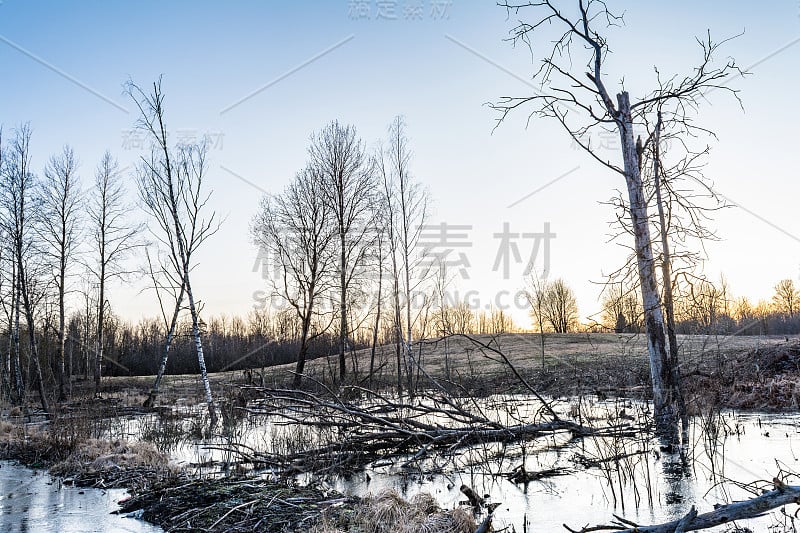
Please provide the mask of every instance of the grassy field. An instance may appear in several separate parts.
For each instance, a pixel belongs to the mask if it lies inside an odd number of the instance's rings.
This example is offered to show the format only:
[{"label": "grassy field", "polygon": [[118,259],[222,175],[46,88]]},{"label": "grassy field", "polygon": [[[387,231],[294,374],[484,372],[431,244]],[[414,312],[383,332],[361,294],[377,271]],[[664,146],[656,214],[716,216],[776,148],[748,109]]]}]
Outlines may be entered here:
[{"label": "grassy field", "polygon": [[[536,333],[467,336],[458,336],[422,341],[415,346],[415,357],[421,365],[415,368],[413,380],[416,386],[429,388],[435,385],[432,380],[453,391],[479,395],[526,391],[514,370],[540,392],[558,396],[590,393],[601,395],[640,395],[645,398],[649,391],[649,370],[645,335],[599,333],[587,334],[545,334],[543,359],[541,337]],[[687,390],[696,394],[727,387],[733,398],[733,388],[766,383],[768,378],[795,381],[800,372],[786,372],[785,365],[772,374],[764,354],[780,354],[797,346],[798,341],[780,336],[760,337],[679,335],[682,374],[687,377]],[[259,369],[211,374],[212,387],[219,392],[244,384],[285,387],[291,382],[294,368],[293,364]],[[165,376],[160,404],[173,405],[199,401],[202,388],[198,375]],[[153,378],[149,376],[108,378],[104,387],[106,395],[118,396],[124,404],[133,405],[144,400]],[[385,389],[397,387],[396,352],[394,346],[383,346],[376,349],[374,374],[371,384],[372,388]],[[338,355],[313,359],[307,363],[305,387],[319,387],[315,382],[333,384],[338,373]],[[345,383],[369,386],[370,349],[362,349],[347,356],[348,377]],[[777,398],[771,407],[766,401],[761,407],[781,408],[782,398]],[[742,407],[746,405],[721,398],[724,405]]]}]

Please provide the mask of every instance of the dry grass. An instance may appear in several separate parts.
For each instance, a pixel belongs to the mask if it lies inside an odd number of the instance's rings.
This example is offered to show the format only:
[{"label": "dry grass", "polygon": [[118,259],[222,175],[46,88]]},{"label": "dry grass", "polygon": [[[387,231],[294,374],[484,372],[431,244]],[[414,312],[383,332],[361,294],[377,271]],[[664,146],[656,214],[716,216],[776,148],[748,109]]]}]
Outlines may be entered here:
[{"label": "dry grass", "polygon": [[79,472],[99,472],[124,469],[144,468],[158,470],[171,468],[168,457],[156,449],[154,445],[144,442],[132,444],[119,440],[112,442],[95,439],[87,439],[79,448],[62,460],[52,465],[49,471],[56,475],[69,476]]},{"label": "dry grass", "polygon": [[435,500],[431,495],[424,493],[416,495],[409,500],[404,500],[395,490],[387,490],[376,495],[365,498],[356,507],[352,518],[344,518],[342,512],[332,516],[326,516],[315,526],[310,529],[310,533],[346,533],[350,532],[369,533],[475,533],[476,524],[471,512],[462,508],[446,511],[439,508]]},{"label": "dry grass", "polygon": [[[541,354],[540,335],[531,333],[514,333],[493,336],[479,335],[474,338],[502,351],[521,374],[540,392],[558,396],[565,396],[589,393],[603,395],[633,394],[646,397],[649,392],[649,369],[645,335],[603,333],[581,334],[546,334],[544,363]],[[501,392],[525,392],[519,381],[500,357],[463,337],[454,337],[424,341],[417,355],[426,373],[455,393],[467,393],[480,396]],[[745,361],[753,352],[787,344],[783,336],[762,337],[682,335],[678,337],[683,374],[712,374],[722,368]],[[158,403],[165,406],[197,405],[202,399],[202,386],[197,375],[177,375],[164,377]],[[152,376],[107,378],[104,387],[104,397],[117,399],[123,405],[140,405],[152,383]],[[393,389],[396,385],[394,346],[381,346],[377,351],[373,388]],[[307,363],[305,387],[315,388],[314,379],[329,384],[338,372],[336,356],[316,358]],[[348,358],[349,382],[366,385],[371,350],[365,349]],[[265,368],[260,372],[266,386],[281,387],[289,385],[293,377],[294,364]],[[210,374],[214,391],[234,389],[248,382],[248,375],[241,371]],[[417,386],[428,387],[432,384],[421,374]],[[352,371],[354,360],[357,371]]]}]

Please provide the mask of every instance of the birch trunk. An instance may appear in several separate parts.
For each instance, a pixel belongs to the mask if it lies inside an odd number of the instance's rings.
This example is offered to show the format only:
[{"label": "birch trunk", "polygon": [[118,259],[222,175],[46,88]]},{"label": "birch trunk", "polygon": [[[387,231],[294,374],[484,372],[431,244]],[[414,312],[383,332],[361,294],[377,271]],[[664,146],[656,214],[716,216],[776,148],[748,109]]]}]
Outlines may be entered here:
[{"label": "birch trunk", "polygon": [[647,208],[639,166],[639,157],[636,147],[630,101],[628,93],[624,91],[617,95],[618,107],[618,124],[623,155],[625,177],[629,198],[629,207],[631,223],[634,233],[637,264],[643,303],[653,395],[654,416],[657,434],[663,439],[673,443],[677,441],[677,422],[670,385],[672,374],[667,353],[661,301],[657,286]]},{"label": "birch trunk", "polygon": [[143,405],[147,408],[152,407],[159,392],[160,384],[163,378],[168,360],[171,347],[177,326],[177,322],[186,287],[182,286],[179,293],[167,334],[164,349],[159,365],[156,378],[147,398]]},{"label": "birch trunk", "polygon": [[208,408],[210,419],[210,428],[213,430],[217,422],[217,416],[214,405],[212,393],[206,367],[203,351],[202,341],[199,328],[199,321],[194,299],[188,275],[188,266],[185,266],[184,273],[184,283],[189,303],[189,307],[192,319],[192,326],[193,334],[204,391],[206,404]]}]

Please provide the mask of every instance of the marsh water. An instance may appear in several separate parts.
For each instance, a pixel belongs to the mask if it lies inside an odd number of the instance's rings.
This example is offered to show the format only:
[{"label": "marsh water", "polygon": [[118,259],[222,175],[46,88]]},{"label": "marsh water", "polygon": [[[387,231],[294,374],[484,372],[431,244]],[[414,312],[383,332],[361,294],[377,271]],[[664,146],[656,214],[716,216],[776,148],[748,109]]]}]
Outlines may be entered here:
[{"label": "marsh water", "polygon": [[[578,457],[603,455],[602,445],[577,443],[557,452],[539,452],[522,457],[510,452],[485,468],[445,475],[425,476],[411,472],[401,475],[380,469],[334,481],[333,486],[342,492],[361,495],[391,488],[408,497],[420,492],[430,492],[444,508],[451,508],[465,499],[459,489],[462,483],[470,486],[493,502],[502,503],[494,518],[495,528],[510,527],[509,531],[524,532],[565,531],[563,523],[576,530],[587,525],[609,524],[615,514],[642,525],[655,524],[683,517],[694,504],[701,513],[712,510],[714,505],[754,497],[753,493],[739,485],[760,481],[759,488],[770,488],[769,482],[780,470],[797,471],[800,448],[800,418],[760,414],[735,415],[729,412],[724,423],[729,425],[715,443],[699,441],[695,443],[692,460],[685,467],[678,458],[659,453],[659,445],[653,441],[647,453],[599,466],[583,467],[575,463]],[[792,519],[777,511],[769,515],[740,523],[753,531],[794,532]],[[521,484],[512,483],[502,474],[524,462],[528,473],[563,467],[563,474]],[[737,531],[731,526],[721,527],[713,531]],[[693,434],[701,439],[699,425],[694,428]],[[633,446],[625,451],[641,449]]]},{"label": "marsh water", "polygon": [[[402,458],[382,460],[350,475],[300,476],[298,481],[321,483],[349,495],[367,496],[392,488],[407,498],[424,491],[432,494],[443,508],[453,508],[466,499],[459,489],[464,483],[500,506],[495,513],[494,529],[519,532],[565,531],[562,523],[574,528],[610,522],[615,514],[640,524],[653,524],[680,518],[694,505],[702,514],[716,505],[753,497],[760,489],[769,488],[774,475],[800,471],[800,416],[759,413],[712,412],[692,419],[688,461],[681,461],[679,454],[667,453],[649,437],[589,437],[572,440],[565,434],[510,444],[487,444],[433,455],[423,462],[409,463]],[[0,531],[160,531],[138,520],[110,515],[122,491],[90,491],[61,486],[49,476],[4,463],[0,471],[3,495]],[[113,420],[105,429],[107,437],[152,441],[176,461],[197,474],[221,475],[236,464],[236,455],[225,450],[231,442],[244,442],[250,449],[267,453],[279,447],[314,443],[315,436],[261,415],[245,415],[230,426],[228,435],[202,440],[191,430],[198,423],[178,409],[172,416],[146,415]],[[594,425],[625,423],[647,415],[648,404],[627,400],[595,401],[577,411]],[[482,400],[484,409],[497,411],[497,418],[523,419],[539,407],[532,398],[521,396],[499,396]],[[785,532],[794,531],[793,517],[777,512],[740,524],[754,531]],[[507,476],[521,467],[529,474],[545,473],[542,478],[524,483],[513,483]],[[575,416],[575,400],[557,402],[559,412]],[[714,531],[736,531],[730,524]],[[796,484],[798,479],[790,477],[785,481]]]},{"label": "marsh water", "polygon": [[117,502],[127,495],[123,489],[104,490],[79,488],[65,485],[58,479],[41,470],[30,469],[4,460],[0,465],[0,531],[7,533],[42,533],[47,532],[70,533],[158,533],[161,529],[139,519],[112,514],[118,507]]}]

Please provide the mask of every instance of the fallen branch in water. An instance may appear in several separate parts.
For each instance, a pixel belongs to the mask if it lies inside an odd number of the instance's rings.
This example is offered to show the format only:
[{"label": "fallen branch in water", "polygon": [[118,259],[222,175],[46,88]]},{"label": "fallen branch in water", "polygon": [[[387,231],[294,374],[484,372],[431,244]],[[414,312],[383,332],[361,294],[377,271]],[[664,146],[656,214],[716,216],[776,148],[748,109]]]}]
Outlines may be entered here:
[{"label": "fallen branch in water", "polygon": [[800,486],[786,485],[776,481],[776,488],[751,499],[719,506],[712,511],[702,514],[698,514],[694,507],[685,517],[662,524],[641,526],[617,517],[620,522],[609,525],[603,525],[589,526],[576,530],[564,525],[567,530],[573,533],[586,533],[598,531],[612,531],[618,533],[679,533],[707,529],[734,521],[756,518],[773,509],[789,504],[800,503]]},{"label": "fallen branch in water", "polygon": [[546,469],[531,472],[527,471],[524,464],[521,464],[505,475],[508,480],[516,484],[522,484],[547,478],[552,477],[567,475],[571,473],[569,469],[563,467]]},{"label": "fallen branch in water", "polygon": [[315,431],[312,437],[298,438],[297,445],[266,453],[248,449],[239,450],[234,442],[229,448],[240,454],[241,458],[272,467],[285,474],[313,471],[317,473],[365,466],[374,460],[406,456],[406,464],[434,456],[439,456],[479,444],[512,442],[563,433],[567,441],[586,436],[623,436],[636,434],[636,428],[627,424],[594,428],[563,419],[531,420],[518,419],[516,423],[502,424],[483,413],[466,407],[473,400],[465,399],[460,404],[459,399],[437,392],[422,392],[406,402],[363,389],[358,389],[365,397],[357,402],[346,401],[337,395],[322,396],[303,391],[281,389],[256,388],[252,391],[262,396],[247,408],[248,412],[268,417],[274,423]]}]

